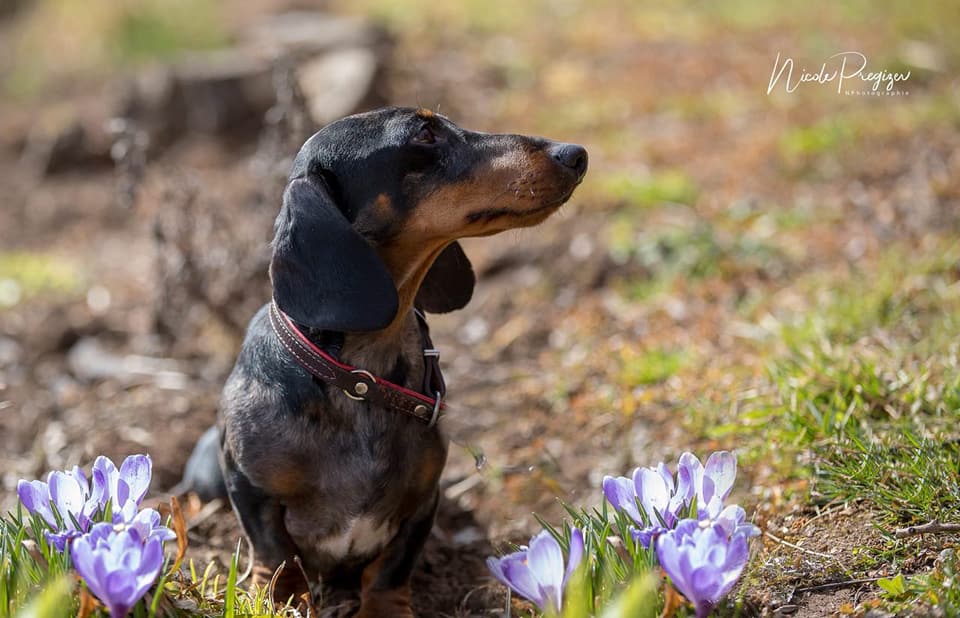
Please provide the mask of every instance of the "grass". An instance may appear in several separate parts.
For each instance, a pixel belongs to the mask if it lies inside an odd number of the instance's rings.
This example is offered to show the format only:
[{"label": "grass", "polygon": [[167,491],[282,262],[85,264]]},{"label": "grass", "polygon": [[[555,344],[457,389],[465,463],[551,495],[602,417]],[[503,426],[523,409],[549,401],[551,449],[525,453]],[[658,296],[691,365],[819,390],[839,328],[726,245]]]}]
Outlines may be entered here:
[{"label": "grass", "polygon": [[626,295],[632,300],[648,299],[668,290],[678,282],[690,283],[710,278],[733,279],[744,275],[766,277],[782,275],[789,268],[790,258],[780,248],[746,231],[741,223],[720,222],[703,218],[690,208],[679,206],[660,210],[659,215],[646,218],[639,217],[629,210],[617,214],[606,230],[608,251],[616,263],[633,266],[646,276],[635,276],[624,282]]},{"label": "grass", "polygon": [[21,299],[41,294],[65,294],[77,291],[81,285],[82,279],[74,266],[61,258],[47,254],[20,252],[0,253],[0,307],[16,305]]},{"label": "grass", "polygon": [[847,122],[842,119],[830,118],[811,125],[793,128],[786,131],[780,138],[779,145],[781,156],[787,163],[795,165],[801,162],[829,153],[834,153],[857,138],[858,134],[855,126],[851,122]]},{"label": "grass", "polygon": [[[15,616],[22,618],[64,618],[78,615],[82,585],[72,571],[69,554],[59,552],[45,541],[44,532],[51,528],[38,516],[26,516],[20,507],[16,513],[9,513],[0,519],[0,618]],[[185,571],[173,570],[169,559],[158,581],[132,611],[136,618],[152,618],[157,615],[178,617],[201,616],[232,618],[236,616],[294,616],[292,608],[276,608],[268,596],[266,587],[253,585],[249,590],[238,585],[238,569],[240,550],[239,544],[226,575],[215,574],[216,565],[209,562],[201,573],[191,559]],[[91,616],[107,617],[106,610],[98,605]]]},{"label": "grass", "polygon": [[636,386],[644,386],[659,383],[676,374],[686,363],[688,355],[681,351],[655,349],[639,353],[628,348],[621,352],[621,368],[618,382],[628,388]]},{"label": "grass", "polygon": [[[573,618],[584,618],[598,614],[603,607],[614,604],[635,585],[648,589],[645,593],[646,605],[651,609],[661,607],[663,602],[656,585],[634,582],[648,582],[657,560],[652,549],[645,549],[631,537],[630,530],[634,524],[626,514],[611,511],[605,501],[600,507],[592,510],[576,509],[568,505],[563,505],[571,520],[557,527],[539,518],[541,525],[555,537],[565,552],[569,549],[571,526],[578,528],[584,536],[585,559],[579,570],[579,576],[567,593],[573,599],[564,615]],[[620,539],[621,545],[614,545],[608,540],[613,537]]]},{"label": "grass", "polygon": [[[862,569],[901,564],[917,555],[916,543],[892,538],[894,527],[933,521],[960,521],[960,447],[955,428],[960,425],[960,360],[956,338],[960,316],[960,284],[955,266],[960,262],[960,248],[949,242],[919,254],[892,246],[873,271],[814,277],[798,287],[810,286],[810,303],[805,312],[793,319],[784,318],[774,337],[758,344],[770,358],[764,385],[735,402],[733,418],[708,407],[693,415],[693,423],[714,439],[738,437],[747,463],[764,463],[773,469],[772,483],[795,479],[811,479],[809,496],[797,496],[809,503],[849,503],[871,512],[886,541],[884,546],[859,548],[865,559],[855,567]],[[931,570],[902,579],[902,591],[882,593],[880,605],[894,609],[922,601],[946,607],[951,598],[955,558]]]},{"label": "grass", "polygon": [[956,521],[960,516],[956,496],[960,495],[960,444],[942,435],[932,438],[925,438],[905,430],[897,440],[886,439],[881,443],[871,443],[856,438],[841,442],[820,453],[818,490],[828,499],[865,501],[882,515],[881,521],[891,526],[936,521]]},{"label": "grass", "polygon": [[[103,78],[115,72],[151,61],[169,58],[185,50],[207,49],[223,46],[228,40],[223,17],[224,5],[214,0],[40,0],[25,9],[11,45],[17,61],[0,84],[6,95],[28,100],[81,78]],[[50,40],[57,40],[57,45],[49,45]]]},{"label": "grass", "polygon": [[[69,566],[69,557],[58,552],[46,542],[43,532],[49,529],[39,516],[25,517],[21,509],[16,513],[0,518],[0,617],[13,616],[22,607],[28,614],[31,610],[38,616],[75,615],[77,606],[74,596],[73,579],[68,576]],[[58,608],[56,613],[50,608]]]},{"label": "grass", "polygon": [[689,205],[694,203],[699,192],[694,181],[681,170],[672,169],[646,175],[625,173],[609,174],[600,183],[601,192],[608,199],[633,208],[648,208],[670,203]]},{"label": "grass", "polygon": [[932,570],[926,573],[905,577],[901,574],[894,577],[880,580],[877,585],[881,588],[882,605],[889,611],[907,614],[917,609],[919,603],[929,607],[937,607],[943,611],[941,615],[950,616],[960,615],[960,561],[956,549],[950,548],[941,552]]}]

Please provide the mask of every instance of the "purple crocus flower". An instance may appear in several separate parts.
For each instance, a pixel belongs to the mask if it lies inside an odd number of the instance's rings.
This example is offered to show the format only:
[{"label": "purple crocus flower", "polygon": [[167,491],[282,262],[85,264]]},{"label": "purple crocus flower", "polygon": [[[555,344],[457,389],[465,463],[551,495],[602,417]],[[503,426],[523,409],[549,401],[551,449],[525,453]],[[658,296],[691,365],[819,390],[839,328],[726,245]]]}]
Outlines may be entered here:
[{"label": "purple crocus flower", "polygon": [[45,532],[46,539],[59,551],[63,551],[68,541],[89,530],[97,515],[106,509],[107,504],[112,504],[113,523],[130,524],[137,517],[139,506],[149,486],[152,466],[149,455],[132,455],[126,458],[118,470],[110,459],[100,455],[93,464],[92,485],[78,466],[69,471],[55,471],[48,474],[47,482],[19,480],[17,490],[20,501],[29,512],[40,516],[53,530]]},{"label": "purple crocus flower", "polygon": [[728,534],[722,524],[685,518],[674,529],[661,535],[655,541],[657,558],[660,565],[670,578],[675,588],[694,604],[697,618],[705,618],[719,601],[728,594],[741,575],[748,559],[747,534]]},{"label": "purple crocus flower", "polygon": [[665,464],[661,463],[655,468],[635,468],[632,478],[622,477],[604,477],[602,485],[604,493],[607,499],[614,508],[625,513],[642,528],[632,528],[631,535],[645,547],[649,547],[652,538],[675,525],[679,512],[685,507],[684,496],[678,493],[674,478]]},{"label": "purple crocus flower", "polygon": [[[97,496],[91,495],[89,484],[81,469],[76,466],[71,471],[56,471],[49,473],[47,482],[19,480],[17,490],[20,501],[29,512],[40,516],[55,532],[46,532],[46,539],[59,551],[63,551],[67,541],[81,534],[89,528],[95,515],[100,508]],[[61,519],[58,523],[57,516]]]},{"label": "purple crocus flower", "polygon": [[732,490],[736,475],[737,465],[735,455],[727,451],[718,451],[709,456],[705,465],[692,453],[686,452],[681,455],[678,463],[677,492],[688,505],[696,497],[698,508],[699,519],[715,519],[723,509],[723,502]]},{"label": "purple crocus flower", "polygon": [[632,537],[646,548],[656,536],[674,527],[679,519],[690,505],[696,503],[698,518],[705,520],[716,520],[723,510],[723,502],[731,491],[736,474],[736,457],[731,453],[724,450],[711,454],[705,467],[696,456],[688,452],[681,454],[676,480],[662,461],[656,468],[635,468],[632,478],[607,476],[603,480],[603,488],[606,498],[616,510],[624,512],[640,526],[631,530]]},{"label": "purple crocus flower", "polygon": [[128,527],[135,530],[140,538],[145,539],[157,538],[162,541],[172,540],[176,538],[176,533],[168,527],[162,525],[160,513],[154,509],[150,508],[145,508],[139,512],[129,524]]},{"label": "purple crocus flower", "polygon": [[152,461],[149,455],[130,455],[123,461],[119,470],[109,458],[100,455],[93,464],[93,493],[99,496],[102,508],[106,508],[107,502],[112,502],[111,509],[114,522],[129,523],[135,517],[139,507],[149,487],[152,474]]},{"label": "purple crocus flower", "polygon": [[739,535],[749,538],[760,535],[760,529],[753,524],[745,523],[746,517],[746,513],[744,509],[737,505],[731,505],[723,509],[717,517],[711,521],[720,526],[728,537]]},{"label": "purple crocus flower", "polygon": [[530,600],[544,612],[559,614],[562,606],[562,593],[570,577],[581,561],[584,550],[584,540],[580,530],[573,528],[571,532],[568,557],[565,567],[561,548],[557,541],[549,532],[543,531],[532,538],[529,547],[501,558],[489,557],[486,564],[494,577],[520,595]]},{"label": "purple crocus flower", "polygon": [[147,592],[158,576],[163,564],[162,540],[156,535],[142,537],[136,526],[115,525],[108,523],[94,524],[89,532],[75,539],[71,544],[70,550],[73,566],[86,583],[91,592],[107,606],[112,618],[122,618]]}]

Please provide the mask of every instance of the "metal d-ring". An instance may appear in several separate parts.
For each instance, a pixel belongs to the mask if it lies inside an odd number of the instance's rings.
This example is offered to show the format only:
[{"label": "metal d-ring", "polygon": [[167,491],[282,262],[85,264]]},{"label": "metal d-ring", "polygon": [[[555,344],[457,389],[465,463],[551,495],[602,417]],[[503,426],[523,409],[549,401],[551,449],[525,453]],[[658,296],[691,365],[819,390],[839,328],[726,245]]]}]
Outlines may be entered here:
[{"label": "metal d-ring", "polygon": [[428,428],[433,428],[438,420],[442,399],[442,394],[437,390],[436,395],[435,403],[431,418],[428,424]]},{"label": "metal d-ring", "polygon": [[[345,389],[342,389],[345,395],[357,401],[364,401],[365,399],[364,395],[369,391],[369,386],[366,382],[358,381],[354,387],[356,394],[351,393]],[[372,383],[376,384],[376,378],[368,371],[361,369],[354,369],[349,373],[366,376]]]}]

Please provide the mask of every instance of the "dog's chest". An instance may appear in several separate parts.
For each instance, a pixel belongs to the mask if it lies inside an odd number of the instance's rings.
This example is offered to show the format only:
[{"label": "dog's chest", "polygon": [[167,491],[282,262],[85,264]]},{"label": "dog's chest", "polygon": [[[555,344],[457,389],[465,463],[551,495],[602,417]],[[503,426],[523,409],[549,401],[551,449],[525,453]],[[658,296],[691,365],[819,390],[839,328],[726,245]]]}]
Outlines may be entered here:
[{"label": "dog's chest", "polygon": [[376,554],[396,535],[398,529],[387,520],[380,520],[368,514],[348,518],[335,531],[326,533],[314,529],[308,530],[301,527],[297,521],[287,521],[288,531],[302,549],[310,548],[316,555],[324,557],[328,561],[337,562],[367,558]]},{"label": "dog's chest", "polygon": [[349,520],[341,532],[318,540],[317,549],[321,552],[325,553],[338,560],[350,557],[363,557],[371,555],[383,548],[396,533],[396,529],[386,521],[378,523],[372,516],[364,515]]}]

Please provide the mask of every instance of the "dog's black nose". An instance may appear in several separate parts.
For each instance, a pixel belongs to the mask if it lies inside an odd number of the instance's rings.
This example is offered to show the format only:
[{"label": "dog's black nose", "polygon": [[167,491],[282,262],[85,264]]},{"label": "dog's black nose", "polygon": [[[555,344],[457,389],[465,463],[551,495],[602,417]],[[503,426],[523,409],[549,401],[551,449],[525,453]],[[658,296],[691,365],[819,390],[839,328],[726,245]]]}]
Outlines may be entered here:
[{"label": "dog's black nose", "polygon": [[557,143],[550,147],[550,154],[552,158],[565,167],[576,173],[578,179],[582,178],[587,170],[588,156],[586,149],[578,144]]}]

